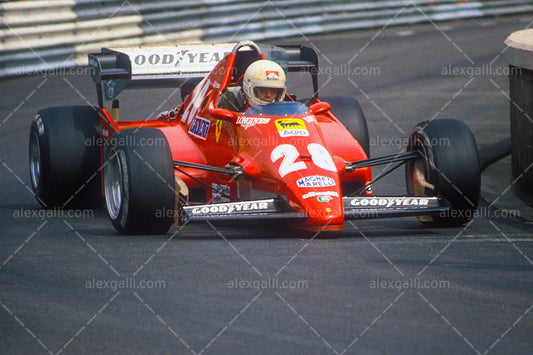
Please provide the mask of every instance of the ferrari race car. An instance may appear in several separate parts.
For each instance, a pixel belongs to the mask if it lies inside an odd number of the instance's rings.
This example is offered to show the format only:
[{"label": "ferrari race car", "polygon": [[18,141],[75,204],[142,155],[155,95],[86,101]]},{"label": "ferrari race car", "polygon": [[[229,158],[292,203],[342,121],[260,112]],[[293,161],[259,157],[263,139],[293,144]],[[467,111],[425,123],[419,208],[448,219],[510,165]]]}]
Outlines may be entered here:
[{"label": "ferrari race car", "polygon": [[[469,222],[477,205],[480,193],[480,172],[477,148],[473,135],[465,124],[456,120],[432,120],[417,124],[409,138],[406,152],[380,157],[369,158],[369,136],[365,118],[357,101],[348,97],[318,97],[318,55],[314,49],[304,46],[260,46],[250,41],[223,43],[114,48],[89,55],[89,67],[97,89],[98,106],[76,106],[45,108],[32,121],[29,140],[29,158],[31,185],[39,203],[46,208],[96,205],[104,199],[109,218],[119,234],[166,234],[173,223],[177,226],[208,220],[214,223],[282,222],[306,230],[340,230],[346,220],[393,217],[416,216],[424,224],[438,226],[457,226]],[[312,97],[299,100],[287,93],[282,101],[250,106],[240,113],[220,106],[221,99],[227,92],[240,88],[242,76],[249,64],[261,59],[269,59],[279,64],[285,72],[309,73],[313,90]],[[120,120],[117,96],[125,87],[180,87],[183,103],[153,119]],[[374,196],[371,184],[403,164],[405,168],[407,196]],[[372,178],[371,167],[388,164],[384,173]],[[256,190],[268,192],[268,198],[251,199]],[[111,109],[106,109],[104,104],[110,101]]]}]

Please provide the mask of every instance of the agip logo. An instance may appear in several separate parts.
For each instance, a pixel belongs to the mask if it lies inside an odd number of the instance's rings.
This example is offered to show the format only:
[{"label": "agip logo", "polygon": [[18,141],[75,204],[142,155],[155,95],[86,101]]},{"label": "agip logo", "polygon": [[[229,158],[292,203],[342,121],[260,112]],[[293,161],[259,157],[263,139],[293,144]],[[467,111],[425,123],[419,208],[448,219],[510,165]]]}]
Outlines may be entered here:
[{"label": "agip logo", "polygon": [[304,136],[309,136],[309,133],[305,124],[302,119],[288,118],[285,119],[280,119],[275,121],[275,124],[279,133],[281,137]]}]

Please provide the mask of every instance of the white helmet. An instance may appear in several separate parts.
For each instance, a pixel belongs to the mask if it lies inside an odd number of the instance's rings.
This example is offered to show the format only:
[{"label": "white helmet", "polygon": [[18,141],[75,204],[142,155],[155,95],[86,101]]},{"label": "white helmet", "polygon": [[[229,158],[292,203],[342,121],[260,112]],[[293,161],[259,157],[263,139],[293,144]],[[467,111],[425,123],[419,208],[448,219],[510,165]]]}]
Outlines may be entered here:
[{"label": "white helmet", "polygon": [[266,103],[271,101],[262,99],[259,97],[258,92],[261,88],[276,89],[276,95],[274,101],[281,101],[285,98],[286,88],[285,84],[286,80],[285,73],[282,67],[273,61],[267,60],[258,60],[249,65],[244,75],[243,86],[243,90],[250,105]]}]

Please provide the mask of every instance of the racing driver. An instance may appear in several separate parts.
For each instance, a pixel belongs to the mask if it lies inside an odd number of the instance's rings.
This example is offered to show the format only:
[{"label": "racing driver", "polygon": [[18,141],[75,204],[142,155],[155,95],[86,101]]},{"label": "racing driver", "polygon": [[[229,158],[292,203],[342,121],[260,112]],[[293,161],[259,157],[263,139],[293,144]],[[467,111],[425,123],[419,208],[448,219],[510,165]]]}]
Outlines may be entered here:
[{"label": "racing driver", "polygon": [[286,93],[286,77],[284,71],[281,66],[274,62],[269,60],[258,60],[249,65],[244,75],[242,88],[235,94],[228,89],[224,94],[219,107],[227,108],[234,111],[243,111],[249,105],[262,104],[277,101],[283,101]]}]

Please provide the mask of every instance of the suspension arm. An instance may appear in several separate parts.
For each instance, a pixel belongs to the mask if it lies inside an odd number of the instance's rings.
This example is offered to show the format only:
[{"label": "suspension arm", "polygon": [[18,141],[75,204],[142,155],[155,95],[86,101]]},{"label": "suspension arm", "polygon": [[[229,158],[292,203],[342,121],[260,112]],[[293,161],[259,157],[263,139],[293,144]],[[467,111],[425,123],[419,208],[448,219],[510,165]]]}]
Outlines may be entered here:
[{"label": "suspension arm", "polygon": [[354,162],[346,162],[346,173],[350,173],[354,171],[359,168],[381,165],[397,162],[404,162],[410,160],[417,159],[421,157],[419,151],[410,151],[397,154],[363,160]]},{"label": "suspension arm", "polygon": [[229,164],[224,168],[216,167],[208,165],[187,162],[175,160],[173,162],[175,169],[180,167],[185,168],[191,168],[208,171],[220,173],[224,174],[229,175],[235,178],[241,178],[245,176],[243,169],[239,165],[233,164]]}]

